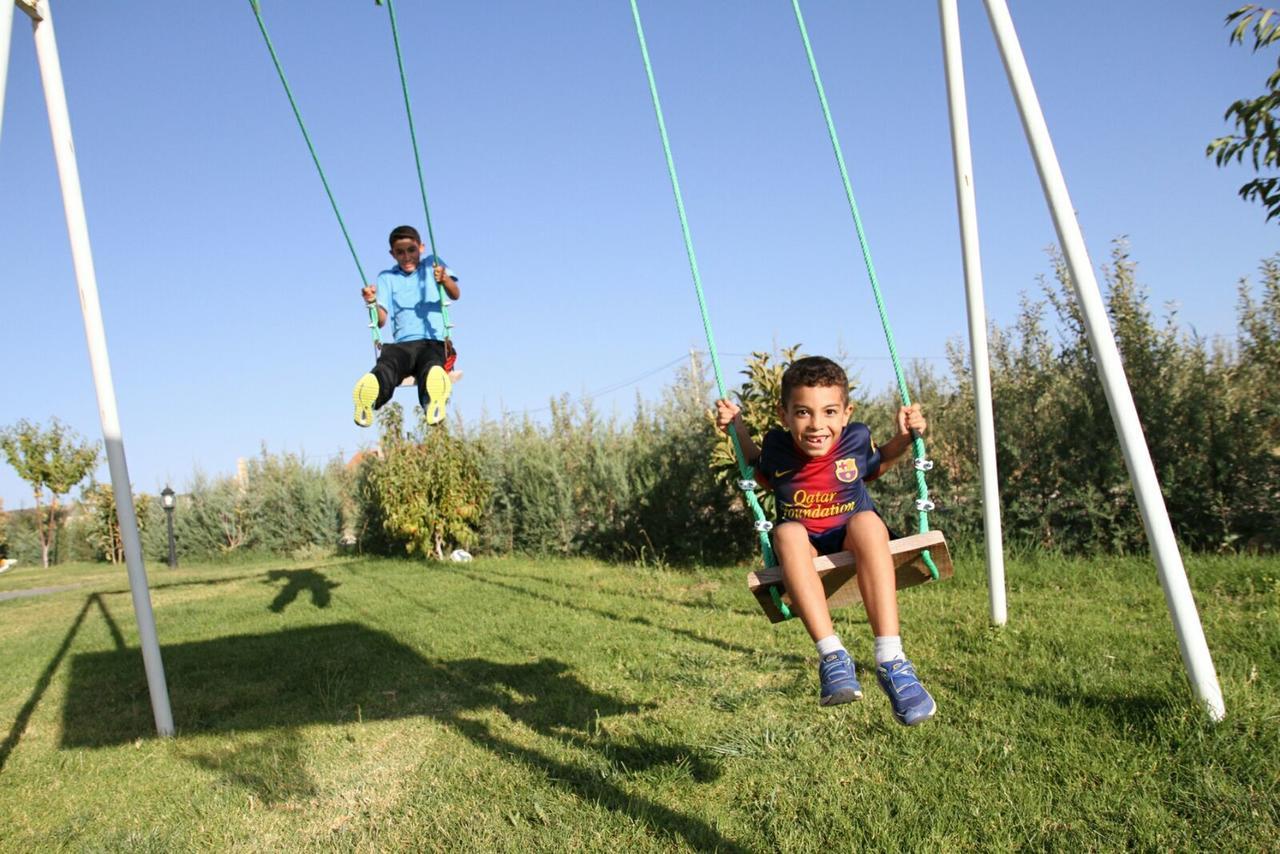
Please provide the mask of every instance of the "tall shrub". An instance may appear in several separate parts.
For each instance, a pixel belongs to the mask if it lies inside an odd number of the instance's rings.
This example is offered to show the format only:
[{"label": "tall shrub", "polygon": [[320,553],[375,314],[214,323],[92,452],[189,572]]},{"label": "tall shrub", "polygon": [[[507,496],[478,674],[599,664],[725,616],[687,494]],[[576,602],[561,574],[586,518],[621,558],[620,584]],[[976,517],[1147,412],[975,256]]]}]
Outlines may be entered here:
[{"label": "tall shrub", "polygon": [[175,514],[175,529],[180,555],[198,558],[215,558],[244,548],[249,542],[251,518],[247,493],[244,485],[234,478],[211,479],[197,470],[189,486],[182,507]]},{"label": "tall shrub", "polygon": [[[111,483],[101,483],[94,481],[82,492],[81,501],[86,516],[85,539],[94,559],[106,561],[113,564],[123,563],[125,559],[122,534],[118,520],[116,502]],[[134,495],[134,505],[141,539],[149,521],[150,496],[145,495]]]},{"label": "tall shrub", "polygon": [[1233,543],[1255,548],[1275,549],[1280,547],[1280,253],[1263,261],[1260,267],[1260,293],[1255,301],[1246,282],[1241,282],[1239,289],[1238,359],[1225,373],[1229,390],[1226,418],[1236,453],[1230,457],[1231,514]]},{"label": "tall shrub", "polygon": [[322,469],[309,465],[299,456],[287,453],[271,454],[264,448],[259,457],[248,462],[245,501],[248,516],[252,521],[247,531],[247,545],[255,551],[287,555],[308,546],[336,548],[341,532],[341,498],[337,485]]},{"label": "tall shrub", "polygon": [[707,471],[707,462],[721,445],[707,411],[712,399],[712,388],[696,355],[678,374],[656,407],[638,412],[634,425],[635,454],[630,470],[632,504],[626,516],[626,556],[679,565],[717,564],[744,559],[751,554],[754,543],[750,522],[733,480],[718,478]]},{"label": "tall shrub", "polygon": [[615,419],[601,417],[589,399],[574,405],[566,395],[552,400],[550,422],[541,426],[527,416],[518,420],[508,417],[499,422],[483,422],[471,433],[483,453],[485,472],[493,487],[482,531],[482,541],[487,549],[549,555],[581,554],[613,558],[623,550],[622,520],[631,503],[629,473],[632,463],[632,430],[621,428]]},{"label": "tall shrub", "polygon": [[474,541],[491,485],[484,479],[478,449],[464,438],[451,436],[446,425],[429,427],[420,420],[414,432],[405,432],[402,408],[393,403],[380,413],[381,453],[363,462],[359,477],[359,490],[368,516],[365,531],[369,544],[403,552],[443,558],[446,548],[469,546]]}]

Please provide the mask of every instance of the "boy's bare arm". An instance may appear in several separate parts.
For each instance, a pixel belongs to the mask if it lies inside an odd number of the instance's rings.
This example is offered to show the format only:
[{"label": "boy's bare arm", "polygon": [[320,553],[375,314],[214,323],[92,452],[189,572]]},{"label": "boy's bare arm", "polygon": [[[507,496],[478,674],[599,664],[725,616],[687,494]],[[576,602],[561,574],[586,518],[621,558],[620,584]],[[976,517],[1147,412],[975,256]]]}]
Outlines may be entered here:
[{"label": "boy's bare arm", "polygon": [[442,266],[436,265],[434,268],[434,276],[436,281],[443,286],[446,293],[451,300],[458,300],[460,297],[460,288],[455,278],[448,274],[446,269]]},{"label": "boy's bare arm", "polygon": [[716,400],[716,422],[719,429],[726,432],[731,423],[737,435],[744,455],[748,464],[753,464],[759,459],[761,451],[754,441],[740,414],[740,407],[726,399]]},{"label": "boy's bare arm", "polygon": [[896,415],[898,434],[880,446],[881,463],[877,473],[884,472],[901,458],[911,446],[913,441],[912,431],[923,434],[928,426],[918,403],[908,407],[901,407]]}]

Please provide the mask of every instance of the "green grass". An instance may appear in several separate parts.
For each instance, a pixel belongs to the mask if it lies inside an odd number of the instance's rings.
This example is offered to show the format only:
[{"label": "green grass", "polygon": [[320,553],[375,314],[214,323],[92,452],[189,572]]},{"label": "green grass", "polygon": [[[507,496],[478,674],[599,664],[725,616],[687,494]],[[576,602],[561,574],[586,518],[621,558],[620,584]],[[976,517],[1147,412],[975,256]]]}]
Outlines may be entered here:
[{"label": "green grass", "polygon": [[179,734],[155,739],[124,571],[96,566],[43,570],[23,566],[0,578],[0,590],[76,583],[77,590],[0,603],[0,850],[599,850],[1093,849],[1272,848],[1280,832],[1280,559],[1191,559],[1188,566],[1226,697],[1227,721],[1211,726],[1192,702],[1153,567],[1145,560],[1018,560],[1009,565],[1011,625],[989,629],[981,560],[959,560],[956,580],[901,593],[906,648],[939,702],[938,719],[910,731],[897,725],[869,674],[871,637],[860,610],[837,611],[837,627],[863,672],[866,700],[834,709],[818,708],[815,655],[799,624],[769,625],[746,593],[741,568],[682,574],[573,561],[491,560],[442,567],[407,561],[351,560],[152,569],[153,597]]}]

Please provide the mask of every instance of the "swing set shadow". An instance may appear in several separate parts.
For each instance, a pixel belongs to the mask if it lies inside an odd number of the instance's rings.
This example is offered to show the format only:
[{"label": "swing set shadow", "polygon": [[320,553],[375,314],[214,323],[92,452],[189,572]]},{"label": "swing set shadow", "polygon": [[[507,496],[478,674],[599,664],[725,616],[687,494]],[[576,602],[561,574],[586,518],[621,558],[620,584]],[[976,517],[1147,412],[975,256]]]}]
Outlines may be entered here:
[{"label": "swing set shadow", "polygon": [[[477,658],[450,660],[426,658],[388,633],[360,623],[347,622],[168,644],[162,650],[178,731],[175,754],[271,801],[316,791],[307,771],[303,728],[428,717],[505,763],[517,765],[582,801],[641,821],[657,836],[676,838],[697,849],[747,850],[700,819],[636,795],[601,775],[592,761],[580,764],[547,754],[509,737],[491,721],[493,712],[575,752],[596,752],[599,758],[632,774],[670,768],[700,784],[718,778],[719,766],[687,745],[634,736],[612,738],[602,720],[637,713],[649,707],[596,691],[575,676],[569,664],[550,658],[512,664]],[[146,682],[138,650],[128,645],[101,592],[88,596],[0,745],[0,774],[60,668],[68,667],[60,746],[65,749],[110,748],[152,737],[154,729]],[[105,620],[114,648],[70,655],[76,637],[95,608]],[[209,734],[233,735],[234,746],[214,746],[185,738]]]},{"label": "swing set shadow", "polygon": [[[662,624],[646,617],[622,614],[554,596],[504,581],[500,581],[480,573],[466,571],[458,573],[470,580],[524,596],[537,601],[617,622],[649,628],[668,633],[725,651],[751,656],[760,652],[757,648],[701,634],[691,630]],[[797,654],[781,654],[780,659],[799,664],[806,659]],[[528,577],[543,580],[535,575]]]}]

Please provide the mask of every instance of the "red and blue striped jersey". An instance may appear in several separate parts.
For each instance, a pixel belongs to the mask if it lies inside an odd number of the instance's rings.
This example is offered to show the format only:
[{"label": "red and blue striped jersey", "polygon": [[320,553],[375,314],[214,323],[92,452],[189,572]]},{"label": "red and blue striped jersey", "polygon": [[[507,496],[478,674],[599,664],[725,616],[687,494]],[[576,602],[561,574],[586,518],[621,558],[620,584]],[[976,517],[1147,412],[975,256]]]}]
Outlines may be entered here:
[{"label": "red and blue striped jersey", "polygon": [[822,534],[844,525],[854,513],[876,509],[864,482],[878,477],[882,455],[871,437],[869,426],[861,423],[851,423],[845,426],[830,452],[820,457],[809,457],[795,443],[790,433],[780,427],[769,431],[762,442],[761,454],[756,464],[757,471],[773,490],[776,498],[779,521],[797,521],[803,524],[810,535]]}]

